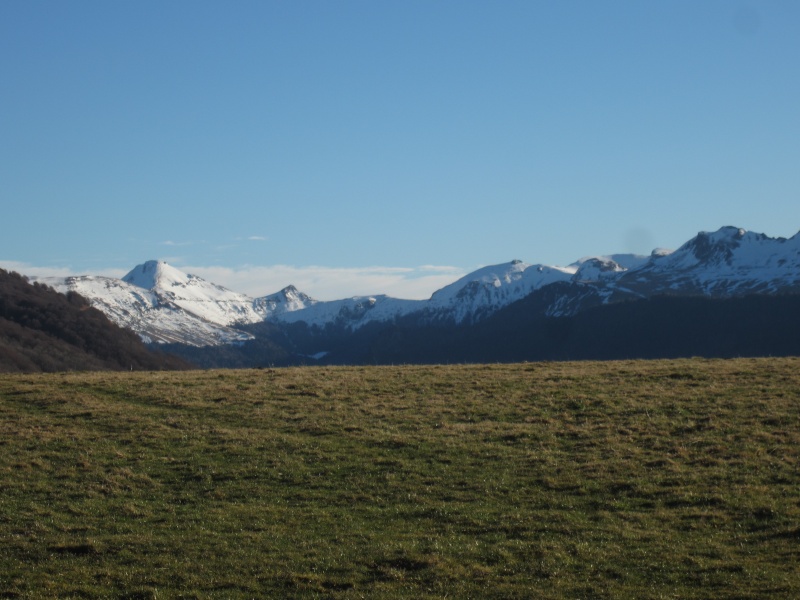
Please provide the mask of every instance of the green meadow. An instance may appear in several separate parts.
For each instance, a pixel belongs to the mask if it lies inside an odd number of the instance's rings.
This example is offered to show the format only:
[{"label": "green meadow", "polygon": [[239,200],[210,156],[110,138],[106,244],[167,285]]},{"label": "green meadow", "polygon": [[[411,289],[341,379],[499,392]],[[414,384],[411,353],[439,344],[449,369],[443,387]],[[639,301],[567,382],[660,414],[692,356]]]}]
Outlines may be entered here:
[{"label": "green meadow", "polygon": [[800,359],[771,359],[640,361],[439,366],[301,368],[180,372],[72,373],[0,376],[0,598],[800,598]]}]

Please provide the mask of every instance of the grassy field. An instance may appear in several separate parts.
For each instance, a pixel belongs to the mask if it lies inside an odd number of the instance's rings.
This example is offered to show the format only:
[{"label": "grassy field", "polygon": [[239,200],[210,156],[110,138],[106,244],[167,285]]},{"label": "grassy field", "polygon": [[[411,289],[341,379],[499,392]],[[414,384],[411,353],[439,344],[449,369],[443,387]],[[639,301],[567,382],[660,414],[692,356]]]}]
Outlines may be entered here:
[{"label": "grassy field", "polygon": [[0,598],[800,598],[800,359],[745,359],[725,361],[698,360],[410,367],[324,368],[166,373],[75,373],[0,377]]}]

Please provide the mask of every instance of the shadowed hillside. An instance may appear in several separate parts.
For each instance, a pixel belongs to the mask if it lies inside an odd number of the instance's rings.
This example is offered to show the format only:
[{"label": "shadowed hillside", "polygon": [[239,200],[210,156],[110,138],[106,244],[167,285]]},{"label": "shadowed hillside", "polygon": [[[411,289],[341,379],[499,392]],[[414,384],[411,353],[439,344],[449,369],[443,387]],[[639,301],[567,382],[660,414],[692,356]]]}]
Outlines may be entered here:
[{"label": "shadowed hillside", "polygon": [[188,368],[187,364],[177,358],[148,350],[135,334],[111,323],[103,313],[91,307],[86,299],[74,292],[63,295],[48,287],[37,283],[31,284],[21,275],[0,269],[0,372],[22,372],[84,370],[154,370]]},{"label": "shadowed hillside", "polygon": [[259,324],[246,327],[257,339],[237,345],[197,348],[177,344],[168,346],[168,350],[202,367],[257,367],[299,364],[432,364],[540,361],[545,360],[599,360],[673,358],[699,356],[710,358],[729,358],[743,356],[800,356],[800,295],[753,295],[737,298],[674,297],[660,296],[649,299],[593,306],[571,317],[543,317],[541,307],[551,300],[543,294],[534,294],[503,309],[477,324],[451,324],[433,325],[416,322],[411,316],[392,323],[371,323],[353,331],[341,326],[313,327],[301,322],[285,325]]}]

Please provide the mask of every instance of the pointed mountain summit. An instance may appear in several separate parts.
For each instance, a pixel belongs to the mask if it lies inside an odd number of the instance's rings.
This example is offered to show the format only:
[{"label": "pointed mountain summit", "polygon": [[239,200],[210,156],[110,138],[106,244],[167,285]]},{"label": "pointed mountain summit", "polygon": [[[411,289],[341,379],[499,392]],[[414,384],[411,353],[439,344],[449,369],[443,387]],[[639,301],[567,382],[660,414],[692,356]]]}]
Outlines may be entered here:
[{"label": "pointed mountain summit", "polygon": [[305,309],[317,303],[316,300],[301,292],[294,285],[289,285],[278,292],[263,297],[257,298],[253,301],[253,306],[255,310],[266,318],[268,316],[276,316],[281,314]]},{"label": "pointed mountain summit", "polygon": [[243,325],[261,322],[278,313],[299,310],[313,304],[314,300],[290,286],[272,297],[256,299],[207,281],[196,275],[186,273],[161,260],[149,260],[133,268],[121,279],[98,276],[85,276],[42,279],[48,284],[63,292],[76,291],[88,298],[94,306],[106,313],[113,321],[136,332],[147,342],[169,343],[174,342],[198,346],[236,343],[251,339],[252,335],[236,328]]},{"label": "pointed mountain summit", "polygon": [[174,342],[197,346],[225,344],[244,341],[253,338],[250,334],[204,318],[184,309],[170,298],[170,294],[163,290],[168,279],[181,280],[173,273],[171,277],[160,277],[157,269],[136,268],[129,275],[133,282],[124,281],[116,278],[90,275],[61,278],[46,278],[41,280],[63,293],[71,291],[77,292],[88,299],[92,305],[105,313],[112,321],[135,332],[146,342],[170,343]]},{"label": "pointed mountain summit", "polygon": [[198,276],[186,273],[174,267],[163,261],[150,260],[133,268],[122,280],[127,283],[144,289],[163,293],[172,300],[230,302],[240,302],[251,303],[252,299],[246,295],[232,291],[222,286],[209,282]]},{"label": "pointed mountain summit", "polygon": [[123,278],[124,282],[153,292],[163,304],[176,306],[214,324],[226,326],[260,322],[265,317],[256,311],[253,305],[253,299],[246,295],[232,291],[222,286],[209,282],[195,275],[185,273],[163,261],[150,260],[134,268]]},{"label": "pointed mountain summit", "polygon": [[147,290],[159,288],[168,288],[177,285],[185,285],[191,280],[196,278],[193,275],[189,275],[171,266],[166,261],[150,260],[142,264],[136,266],[121,279],[125,282]]}]

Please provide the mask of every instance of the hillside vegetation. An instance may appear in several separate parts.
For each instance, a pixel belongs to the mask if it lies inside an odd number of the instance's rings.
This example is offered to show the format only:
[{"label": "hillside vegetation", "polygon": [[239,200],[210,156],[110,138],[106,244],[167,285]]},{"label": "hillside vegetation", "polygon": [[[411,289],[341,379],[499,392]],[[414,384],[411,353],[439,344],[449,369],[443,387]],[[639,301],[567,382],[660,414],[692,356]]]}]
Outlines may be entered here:
[{"label": "hillside vegetation", "polygon": [[800,358],[767,359],[639,361],[414,367],[333,367],[224,371],[0,375],[0,597],[11,598],[492,598],[800,598],[800,404]]},{"label": "hillside vegetation", "polygon": [[[283,324],[263,323],[245,327],[257,338],[241,344],[198,348],[175,344],[163,345],[161,350],[171,352],[203,368],[281,366],[303,364],[328,365],[486,363],[555,360],[605,360],[701,357],[722,358],[800,355],[800,295],[755,295],[733,298],[682,297],[660,296],[648,299],[593,306],[569,317],[547,317],[542,314],[554,299],[543,292],[525,298],[476,323],[466,324],[417,322],[414,318],[402,318],[390,323],[371,323],[355,330],[342,326],[315,327],[302,323]],[[554,283],[550,292],[557,296],[562,287]]]},{"label": "hillside vegetation", "polygon": [[73,291],[63,295],[40,283],[31,284],[21,275],[0,269],[0,372],[26,372],[80,370],[162,369],[188,368],[187,363],[175,357],[150,351],[143,344],[137,335],[112,323],[102,312],[91,307],[86,299]]}]

